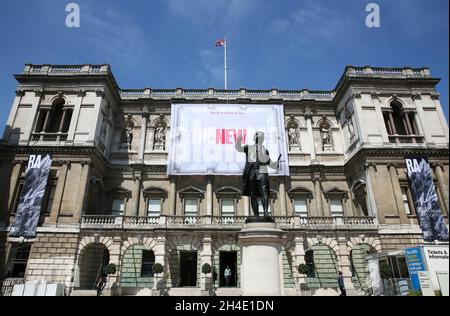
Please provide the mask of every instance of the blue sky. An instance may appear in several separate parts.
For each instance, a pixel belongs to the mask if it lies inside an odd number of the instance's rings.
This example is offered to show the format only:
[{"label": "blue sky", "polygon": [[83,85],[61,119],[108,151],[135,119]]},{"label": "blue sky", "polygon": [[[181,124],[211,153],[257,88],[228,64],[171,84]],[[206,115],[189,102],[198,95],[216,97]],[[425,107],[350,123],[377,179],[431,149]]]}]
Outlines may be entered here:
[{"label": "blue sky", "polygon": [[[13,101],[16,82],[12,75],[21,72],[25,63],[82,64],[111,64],[115,76],[121,88],[194,88],[223,87],[223,50],[212,45],[219,37],[228,36],[229,88],[269,89],[274,87],[282,89],[297,89],[330,90],[334,88],[346,65],[398,67],[409,66],[416,67],[429,66],[434,77],[443,78],[438,86],[444,111],[448,121],[449,51],[449,0],[387,0],[379,1],[345,0],[141,0],[17,0],[0,2],[0,41],[1,45],[0,74],[0,128],[3,129]],[[381,11],[381,28],[367,28],[365,7],[370,1],[379,4]],[[79,3],[81,11],[81,28],[67,28],[65,6],[71,2]]]}]

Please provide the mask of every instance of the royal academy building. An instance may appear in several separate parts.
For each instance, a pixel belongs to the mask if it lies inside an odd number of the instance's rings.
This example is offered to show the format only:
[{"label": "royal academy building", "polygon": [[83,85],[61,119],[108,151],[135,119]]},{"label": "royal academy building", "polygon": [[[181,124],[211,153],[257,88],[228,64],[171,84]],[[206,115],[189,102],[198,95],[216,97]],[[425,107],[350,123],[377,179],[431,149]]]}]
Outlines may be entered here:
[{"label": "royal academy building", "polygon": [[[13,284],[39,280],[63,285],[65,295],[95,295],[96,280],[106,265],[114,264],[116,268],[108,277],[104,295],[133,295],[147,291],[153,295],[241,295],[241,246],[239,234],[252,210],[247,196],[242,196],[240,176],[196,175],[167,175],[171,144],[171,109],[174,104],[243,104],[256,105],[279,104],[283,106],[289,177],[270,177],[270,213],[283,233],[279,258],[281,267],[279,276],[283,295],[336,294],[338,271],[342,271],[348,293],[360,294],[368,281],[367,256],[424,244],[406,173],[405,157],[409,155],[425,155],[430,165],[441,211],[448,226],[449,194],[449,131],[436,88],[440,80],[432,76],[428,68],[384,68],[347,66],[333,90],[327,91],[269,89],[265,90],[173,89],[120,89],[109,65],[26,65],[21,73],[15,75],[18,85],[0,146],[0,270],[1,294],[9,296]],[[51,167],[42,198],[36,236],[32,238],[14,237],[9,234],[20,202],[30,155],[51,154]],[[399,275],[404,268],[404,263],[396,262]],[[153,266],[162,265],[162,272],[156,273]],[[204,267],[206,262],[213,268],[208,274]],[[227,266],[231,272],[227,279],[224,272]],[[299,272],[299,265],[307,267]]]}]

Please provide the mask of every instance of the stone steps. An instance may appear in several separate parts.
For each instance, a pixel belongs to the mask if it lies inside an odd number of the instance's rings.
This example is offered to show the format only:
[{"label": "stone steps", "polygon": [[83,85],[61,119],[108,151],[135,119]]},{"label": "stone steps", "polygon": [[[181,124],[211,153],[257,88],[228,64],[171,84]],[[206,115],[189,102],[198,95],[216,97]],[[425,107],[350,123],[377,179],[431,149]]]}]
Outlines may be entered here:
[{"label": "stone steps", "polygon": [[201,289],[199,288],[194,288],[184,287],[182,288],[172,288],[168,290],[168,295],[171,296],[201,296]]},{"label": "stone steps", "polygon": [[241,288],[217,288],[215,292],[217,296],[240,296],[242,295],[242,291]]},{"label": "stone steps", "polygon": [[[81,289],[77,290],[73,290],[71,294],[71,296],[97,296],[97,291],[95,290],[86,290]],[[111,291],[109,290],[104,290],[102,294],[102,296],[111,296]]]}]

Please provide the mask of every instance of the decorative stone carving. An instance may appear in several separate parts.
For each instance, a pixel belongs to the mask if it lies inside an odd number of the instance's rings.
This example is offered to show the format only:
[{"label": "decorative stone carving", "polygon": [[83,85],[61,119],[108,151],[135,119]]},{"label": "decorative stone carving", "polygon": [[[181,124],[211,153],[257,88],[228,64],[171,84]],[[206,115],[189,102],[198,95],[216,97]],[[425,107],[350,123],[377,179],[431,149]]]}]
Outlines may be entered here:
[{"label": "decorative stone carving", "polygon": [[77,92],[77,96],[79,97],[83,97],[86,96],[86,91],[82,89],[79,89]]},{"label": "decorative stone carving", "polygon": [[25,91],[23,90],[16,90],[16,96],[20,97],[25,95]]},{"label": "decorative stone carving", "polygon": [[126,119],[125,126],[125,132],[126,142],[128,146],[128,149],[131,149],[132,145],[133,137],[134,123],[133,123],[131,114],[128,114]]},{"label": "decorative stone carving", "polygon": [[102,90],[96,90],[96,96],[98,97],[102,97],[103,99],[106,95],[104,91]]},{"label": "decorative stone carving", "polygon": [[322,147],[323,151],[332,151],[333,149],[331,135],[331,128],[330,124],[324,116],[319,125],[320,133],[321,133]]},{"label": "decorative stone carving", "polygon": [[290,119],[287,123],[287,131],[290,151],[297,151],[301,150],[300,143],[300,139],[299,126],[295,119],[295,118],[292,114],[290,118]]},{"label": "decorative stone carving", "polygon": [[164,116],[160,114],[160,118],[158,121],[155,125],[154,139],[153,144],[153,150],[165,150],[166,136],[166,129],[167,127],[164,121]]},{"label": "decorative stone carving", "polygon": [[100,140],[104,143],[105,143],[107,132],[108,120],[105,118],[103,118],[102,125],[101,124]]}]

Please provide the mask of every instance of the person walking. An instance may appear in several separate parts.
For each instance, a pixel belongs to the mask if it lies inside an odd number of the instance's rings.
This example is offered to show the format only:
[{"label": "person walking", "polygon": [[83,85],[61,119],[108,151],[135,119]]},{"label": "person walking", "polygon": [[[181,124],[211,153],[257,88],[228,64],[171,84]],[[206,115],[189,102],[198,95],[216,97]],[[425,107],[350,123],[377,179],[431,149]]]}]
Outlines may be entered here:
[{"label": "person walking", "polygon": [[338,273],[338,277],[337,279],[339,288],[341,292],[340,296],[346,296],[346,292],[344,282],[343,274],[340,270]]},{"label": "person walking", "polygon": [[227,266],[224,272],[225,281],[226,285],[226,287],[229,287],[231,277],[232,273],[231,269]]}]

